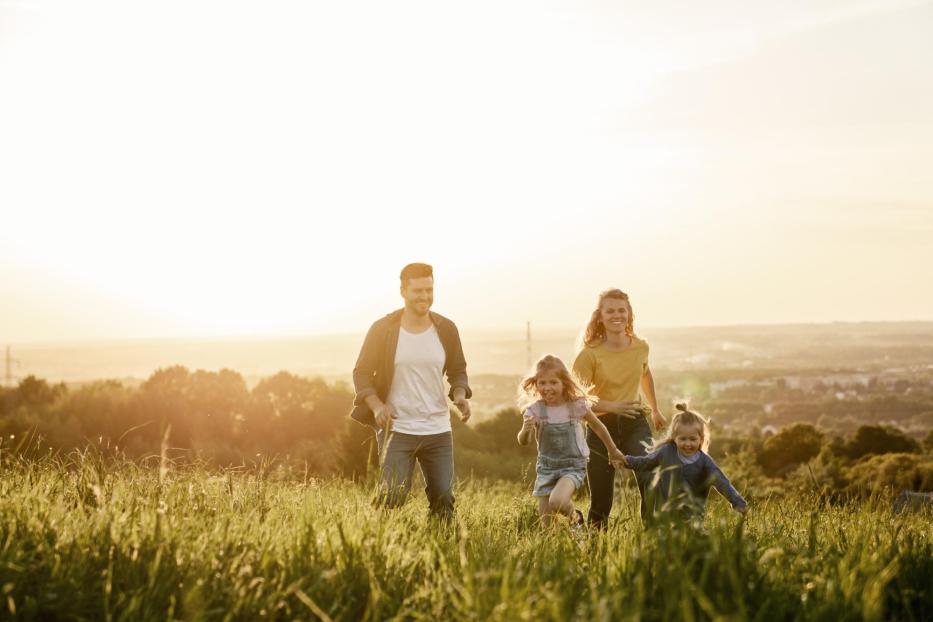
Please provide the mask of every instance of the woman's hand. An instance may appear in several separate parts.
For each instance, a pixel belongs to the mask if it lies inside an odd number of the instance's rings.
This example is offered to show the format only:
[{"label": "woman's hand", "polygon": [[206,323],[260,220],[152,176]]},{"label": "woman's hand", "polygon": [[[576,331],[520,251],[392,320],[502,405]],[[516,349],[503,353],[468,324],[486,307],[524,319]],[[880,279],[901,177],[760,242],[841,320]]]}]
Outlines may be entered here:
[{"label": "woman's hand", "polygon": [[651,416],[652,424],[654,425],[655,429],[659,431],[665,428],[667,424],[665,417],[661,414],[659,410],[652,410]]},{"label": "woman's hand", "polygon": [[602,404],[609,407],[609,412],[632,419],[643,416],[643,406],[641,402],[637,401],[632,401],[619,400],[615,401],[607,401]]}]

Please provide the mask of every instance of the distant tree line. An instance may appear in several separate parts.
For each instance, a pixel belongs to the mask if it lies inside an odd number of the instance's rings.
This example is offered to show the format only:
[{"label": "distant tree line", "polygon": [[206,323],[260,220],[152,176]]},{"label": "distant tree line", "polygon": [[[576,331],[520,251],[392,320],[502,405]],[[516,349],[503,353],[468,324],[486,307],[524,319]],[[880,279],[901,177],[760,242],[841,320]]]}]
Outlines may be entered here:
[{"label": "distant tree line", "polygon": [[25,452],[59,452],[90,446],[136,460],[159,454],[165,442],[172,460],[196,461],[225,467],[275,461],[307,469],[310,473],[357,476],[365,472],[370,455],[370,432],[347,418],[354,395],[344,383],[329,384],[320,379],[303,378],[284,371],[263,380],[250,390],[240,373],[227,369],[211,372],[176,366],[158,370],[136,389],[112,380],[93,382],[71,390],[63,384],[53,385],[34,377],[26,377],[16,388],[4,390],[0,404],[0,435],[4,449]]},{"label": "distant tree line", "polygon": [[[338,475],[353,478],[363,477],[377,461],[373,432],[347,418],[354,394],[349,386],[282,372],[262,380],[250,389],[240,374],[227,368],[214,373],[177,366],[158,370],[137,387],[109,379],[72,388],[33,377],[24,378],[16,388],[0,389],[0,452],[16,452],[26,457],[91,448],[141,462],[165,452],[173,461],[201,463],[223,468],[273,464],[316,476]],[[772,434],[731,437],[714,430],[711,454],[728,466],[737,483],[762,493],[781,492],[793,486],[817,487],[830,494],[865,494],[881,487],[933,491],[933,430],[921,441],[890,425],[863,425],[846,437],[811,423],[788,424]],[[514,438],[522,420],[517,408],[505,408],[467,426],[452,416],[455,438],[455,467],[459,475],[524,481],[530,485],[534,477],[534,447],[519,447]]]},{"label": "distant tree line", "polygon": [[926,492],[933,492],[933,429],[919,442],[896,427],[885,425],[862,425],[848,438],[828,433],[811,424],[798,423],[783,428],[775,434],[747,442],[745,448],[755,456],[754,464],[748,465],[746,471],[752,479],[757,477],[759,486],[766,487],[769,479],[771,488],[801,487],[815,489],[833,498],[868,495],[884,491],[895,492],[906,490]]}]

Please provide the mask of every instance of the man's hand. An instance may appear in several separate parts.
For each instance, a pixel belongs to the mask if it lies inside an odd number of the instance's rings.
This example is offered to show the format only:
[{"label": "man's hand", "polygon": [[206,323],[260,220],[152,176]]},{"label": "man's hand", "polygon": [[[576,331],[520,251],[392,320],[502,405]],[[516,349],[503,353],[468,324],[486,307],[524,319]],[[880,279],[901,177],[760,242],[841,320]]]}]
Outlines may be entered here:
[{"label": "man's hand", "polygon": [[462,422],[467,422],[471,415],[471,410],[469,402],[464,396],[459,394],[454,397],[453,403],[460,412],[460,417]]},{"label": "man's hand", "polygon": [[393,407],[387,404],[382,404],[374,408],[373,412],[377,426],[385,429],[389,428],[392,420],[398,418]]}]

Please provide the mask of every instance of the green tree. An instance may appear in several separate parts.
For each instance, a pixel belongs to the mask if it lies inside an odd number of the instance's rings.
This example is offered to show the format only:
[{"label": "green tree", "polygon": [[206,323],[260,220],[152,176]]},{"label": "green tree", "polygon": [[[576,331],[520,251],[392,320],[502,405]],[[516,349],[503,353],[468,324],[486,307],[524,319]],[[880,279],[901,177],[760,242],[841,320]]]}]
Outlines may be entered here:
[{"label": "green tree", "polygon": [[864,456],[891,453],[915,453],[920,451],[920,447],[916,440],[908,436],[902,431],[894,427],[876,425],[860,426],[853,438],[846,445],[846,455],[852,459],[858,459]]},{"label": "green tree", "polygon": [[930,430],[925,437],[923,443],[923,447],[928,453],[933,452],[933,430]]},{"label": "green tree", "polygon": [[847,492],[862,495],[885,489],[895,492],[905,490],[925,492],[933,492],[933,461],[930,457],[911,453],[888,453],[883,455],[873,455],[854,465],[847,472],[849,483]]},{"label": "green tree", "polygon": [[47,381],[31,375],[21,380],[14,393],[13,400],[16,405],[35,410],[48,407],[67,392],[66,386],[62,383],[55,385],[49,385]]},{"label": "green tree", "polygon": [[353,396],[343,382],[331,387],[321,378],[310,379],[297,376],[284,371],[262,381],[253,389],[243,432],[250,438],[247,447],[305,462],[311,470],[319,472],[342,468],[337,456],[342,447],[341,436],[347,433],[347,415],[351,408]]},{"label": "green tree", "polygon": [[191,446],[199,458],[221,463],[242,462],[242,455],[239,434],[239,427],[244,419],[249,400],[249,392],[242,376],[237,372],[227,369],[222,369],[217,372],[198,370],[187,378],[187,408],[191,422]]},{"label": "green tree", "polygon": [[173,366],[156,370],[142,385],[133,406],[138,418],[142,421],[151,422],[148,426],[139,430],[140,435],[147,445],[158,448],[164,428],[171,426],[170,440],[172,447],[190,449],[193,425],[194,421],[191,415],[189,405],[190,394],[189,385],[190,371],[184,366]]},{"label": "green tree", "polygon": [[[518,432],[522,425],[522,418],[521,413],[517,408],[511,407],[499,410],[491,417],[473,426],[473,434],[464,437],[460,444],[465,447],[494,454],[513,453],[523,448],[517,444],[516,437]],[[532,450],[525,449],[527,454],[530,450],[530,455],[534,455],[534,445],[533,441],[529,445]]]},{"label": "green tree", "polygon": [[772,476],[783,475],[800,464],[807,462],[819,455],[822,446],[823,436],[813,425],[798,423],[782,429],[778,433],[764,441],[762,450],[758,457],[759,462],[766,474]]},{"label": "green tree", "polygon": [[[102,445],[112,447],[119,443],[126,449],[124,442],[126,433],[140,423],[133,418],[133,413],[129,406],[134,392],[115,380],[107,380],[88,383],[66,394],[60,402],[58,416],[65,421],[74,421],[81,437],[68,439],[56,431],[49,440],[57,440],[53,445],[61,447],[79,446],[84,442],[90,441]],[[143,452],[135,443],[136,439],[132,434],[128,434],[134,443],[127,454],[138,455]],[[68,426],[62,426],[63,433]],[[151,446],[144,449],[151,452]]]}]

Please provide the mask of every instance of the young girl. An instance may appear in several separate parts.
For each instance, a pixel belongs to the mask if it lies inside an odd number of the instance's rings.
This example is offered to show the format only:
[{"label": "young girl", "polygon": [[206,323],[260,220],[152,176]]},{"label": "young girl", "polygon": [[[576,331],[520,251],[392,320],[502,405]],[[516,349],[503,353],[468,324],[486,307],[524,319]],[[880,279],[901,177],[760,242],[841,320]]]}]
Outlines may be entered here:
[{"label": "young girl", "polygon": [[709,445],[709,432],[708,421],[700,415],[687,409],[686,404],[676,404],[677,412],[672,419],[667,436],[655,443],[651,452],[644,456],[624,456],[624,465],[636,471],[659,470],[655,480],[655,492],[660,495],[656,508],[663,510],[678,510],[691,518],[701,518],[705,512],[705,504],[710,488],[714,487],[727,498],[735,510],[744,514],[748,505],[713,460],[705,451]]},{"label": "young girl", "polygon": [[549,525],[554,514],[562,514],[578,525],[582,523],[582,513],[574,508],[572,500],[573,494],[584,482],[589,451],[582,424],[584,420],[602,441],[613,464],[621,464],[624,458],[613,442],[606,427],[592,413],[586,393],[571,376],[563,361],[552,355],[546,355],[536,363],[535,374],[523,380],[520,386],[519,406],[524,409],[522,427],[518,434],[518,443],[526,446],[533,431],[539,448],[536,469],[537,475],[533,495],[539,499],[539,512],[544,525]]}]

